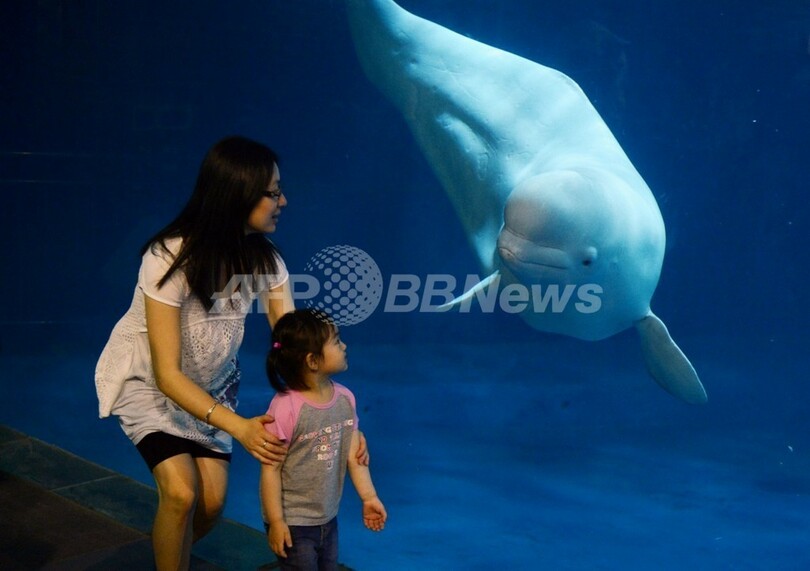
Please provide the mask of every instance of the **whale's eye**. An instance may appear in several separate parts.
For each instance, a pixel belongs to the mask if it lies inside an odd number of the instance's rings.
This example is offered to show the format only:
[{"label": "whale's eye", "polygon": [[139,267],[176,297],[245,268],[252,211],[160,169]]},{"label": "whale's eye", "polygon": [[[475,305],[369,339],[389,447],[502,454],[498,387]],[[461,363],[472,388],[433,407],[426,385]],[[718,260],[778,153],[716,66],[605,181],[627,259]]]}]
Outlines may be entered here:
[{"label": "whale's eye", "polygon": [[584,267],[589,267],[594,264],[597,259],[599,255],[598,251],[595,247],[591,246],[586,248],[580,253],[582,262],[581,262]]}]

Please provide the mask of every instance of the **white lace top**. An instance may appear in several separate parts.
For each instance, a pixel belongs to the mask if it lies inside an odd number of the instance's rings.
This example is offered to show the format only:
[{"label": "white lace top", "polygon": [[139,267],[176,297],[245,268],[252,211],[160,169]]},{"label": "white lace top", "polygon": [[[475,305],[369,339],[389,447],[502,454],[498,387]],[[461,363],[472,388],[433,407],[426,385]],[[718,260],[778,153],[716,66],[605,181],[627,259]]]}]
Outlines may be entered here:
[{"label": "white lace top", "polygon": [[231,298],[233,303],[216,303],[210,312],[191,291],[183,273],[179,270],[160,288],[156,285],[166,272],[181,244],[181,239],[166,240],[170,255],[159,248],[144,254],[131,306],[114,328],[97,364],[95,376],[100,418],[116,414],[127,436],[136,444],[149,433],[159,431],[190,439],[216,451],[231,452],[231,436],[189,415],[160,391],[155,382],[147,336],[144,302],[144,295],[172,306],[181,308],[181,367],[185,374],[225,406],[236,410],[239,378],[237,353],[243,338],[245,318],[258,292],[284,283],[289,277],[285,263],[277,256],[277,274],[257,280],[263,286],[244,299],[238,294]]}]

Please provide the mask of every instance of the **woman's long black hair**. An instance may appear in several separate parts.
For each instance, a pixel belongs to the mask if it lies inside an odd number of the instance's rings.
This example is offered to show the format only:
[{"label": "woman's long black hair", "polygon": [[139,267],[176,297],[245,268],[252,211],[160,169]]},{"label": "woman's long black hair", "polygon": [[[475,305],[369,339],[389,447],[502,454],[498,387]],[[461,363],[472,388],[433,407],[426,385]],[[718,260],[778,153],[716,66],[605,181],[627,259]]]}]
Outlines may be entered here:
[{"label": "woman's long black hair", "polygon": [[250,213],[263,197],[271,181],[278,158],[275,152],[265,145],[243,137],[233,136],[221,140],[210,149],[202,162],[192,196],[178,216],[164,228],[146,242],[141,250],[141,256],[150,248],[160,248],[168,252],[165,241],[172,238],[182,238],[182,245],[173,262],[158,284],[161,288],[175,271],[182,270],[192,291],[209,310],[213,305],[212,295],[223,290],[233,275],[263,275],[276,274],[277,247],[261,233],[246,234],[245,229]]}]

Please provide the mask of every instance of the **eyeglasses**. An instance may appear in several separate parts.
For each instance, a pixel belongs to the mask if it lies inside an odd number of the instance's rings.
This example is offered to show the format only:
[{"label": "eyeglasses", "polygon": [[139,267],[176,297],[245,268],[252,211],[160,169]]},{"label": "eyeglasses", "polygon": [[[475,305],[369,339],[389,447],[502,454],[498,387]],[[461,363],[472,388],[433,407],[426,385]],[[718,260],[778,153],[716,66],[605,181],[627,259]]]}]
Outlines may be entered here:
[{"label": "eyeglasses", "polygon": [[280,187],[275,190],[271,191],[266,190],[261,192],[263,195],[275,201],[279,200],[283,193],[282,189]]}]

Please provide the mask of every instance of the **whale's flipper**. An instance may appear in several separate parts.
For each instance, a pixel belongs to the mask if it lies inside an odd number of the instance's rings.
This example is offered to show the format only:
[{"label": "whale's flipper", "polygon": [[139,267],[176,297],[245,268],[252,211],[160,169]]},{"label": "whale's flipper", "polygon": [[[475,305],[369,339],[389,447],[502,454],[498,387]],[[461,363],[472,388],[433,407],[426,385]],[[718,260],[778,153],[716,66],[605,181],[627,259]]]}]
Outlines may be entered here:
[{"label": "whale's flipper", "polygon": [[496,271],[462,294],[451,301],[438,307],[436,311],[447,311],[453,309],[468,312],[472,304],[473,298],[477,298],[481,304],[482,299],[490,299],[489,288],[494,287],[496,296],[500,282],[501,276],[499,271]]},{"label": "whale's flipper", "polygon": [[649,373],[666,391],[690,404],[704,404],[708,401],[707,395],[692,364],[672,339],[665,325],[657,316],[650,312],[646,317],[636,322],[635,326],[640,336],[643,355]]}]

